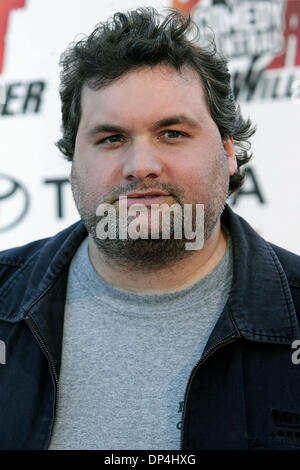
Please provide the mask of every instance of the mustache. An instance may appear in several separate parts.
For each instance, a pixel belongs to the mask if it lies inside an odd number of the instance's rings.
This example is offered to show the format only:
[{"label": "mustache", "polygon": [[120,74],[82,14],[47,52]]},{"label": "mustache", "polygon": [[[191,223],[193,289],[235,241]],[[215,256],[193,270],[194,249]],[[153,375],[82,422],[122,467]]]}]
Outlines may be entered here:
[{"label": "mustache", "polygon": [[154,182],[150,185],[146,184],[141,185],[138,181],[136,182],[131,182],[125,185],[113,187],[111,190],[104,195],[101,202],[106,203],[112,204],[117,201],[119,197],[129,193],[134,192],[140,193],[153,190],[160,190],[166,192],[172,196],[179,202],[183,197],[184,191],[176,185],[172,184]]}]

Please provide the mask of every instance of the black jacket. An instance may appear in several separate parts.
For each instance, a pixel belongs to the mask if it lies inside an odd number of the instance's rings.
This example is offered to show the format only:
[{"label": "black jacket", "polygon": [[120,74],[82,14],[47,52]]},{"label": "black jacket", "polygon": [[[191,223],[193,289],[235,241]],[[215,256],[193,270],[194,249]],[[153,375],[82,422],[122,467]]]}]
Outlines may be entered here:
[{"label": "black jacket", "polygon": [[[221,218],[232,235],[234,263],[233,281],[229,299],[210,337],[202,356],[192,371],[187,386],[182,421],[182,449],[300,449],[300,366],[292,361],[293,341],[300,338],[299,322],[300,312],[300,257],[266,242],[241,218],[227,206]],[[70,261],[87,233],[81,220],[51,238],[36,241],[21,247],[0,252],[0,339],[5,346],[5,364],[0,364],[0,449],[48,449],[55,415],[60,368],[65,298]]]}]

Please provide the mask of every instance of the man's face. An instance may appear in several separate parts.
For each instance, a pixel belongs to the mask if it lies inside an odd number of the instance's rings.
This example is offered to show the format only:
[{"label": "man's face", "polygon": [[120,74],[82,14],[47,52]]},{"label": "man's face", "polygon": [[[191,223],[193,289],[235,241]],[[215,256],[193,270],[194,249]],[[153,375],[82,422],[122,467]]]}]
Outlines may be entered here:
[{"label": "man's face", "polygon": [[[181,74],[169,65],[160,65],[151,68],[147,66],[128,73],[108,86],[96,91],[83,86],[81,100],[81,117],[77,134],[71,176],[72,192],[80,215],[97,248],[110,260],[115,259],[122,263],[158,267],[192,254],[184,249],[184,240],[118,240],[98,240],[96,233],[96,226],[99,219],[95,214],[99,203],[109,203],[118,206],[118,198],[127,194],[129,203],[158,204],[204,204],[205,241],[209,238],[219,220],[227,195],[230,176],[237,170],[232,139],[222,141],[219,131],[208,110],[199,77],[190,68],[185,68]],[[165,193],[153,199],[145,198],[129,198],[130,193],[145,193],[150,191]]]}]

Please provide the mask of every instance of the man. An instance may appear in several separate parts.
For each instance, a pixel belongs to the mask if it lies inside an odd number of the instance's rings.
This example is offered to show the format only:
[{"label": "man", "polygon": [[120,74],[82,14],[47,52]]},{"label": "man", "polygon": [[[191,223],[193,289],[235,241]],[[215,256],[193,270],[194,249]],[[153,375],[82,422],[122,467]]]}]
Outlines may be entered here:
[{"label": "man", "polygon": [[[0,337],[6,345],[6,364],[1,366],[1,403],[0,446],[6,449],[208,449],[299,448],[300,373],[292,358],[292,342],[299,338],[300,282],[299,257],[265,241],[226,205],[226,197],[242,184],[240,167],[249,160],[247,143],[254,130],[249,120],[245,121],[234,101],[226,61],[215,53],[213,48],[205,50],[188,38],[193,23],[173,10],[163,19],[153,8],[141,8],[130,12],[115,14],[112,20],[99,25],[89,37],[71,46],[62,57],[61,87],[63,135],[57,145],[72,163],[70,182],[81,220],[53,237],[1,252],[1,310]],[[186,249],[190,236],[175,237],[176,230],[186,228],[189,221],[195,238],[203,230],[203,244],[195,249]],[[163,216],[169,212],[169,237],[163,237]],[[113,236],[103,236],[103,226],[112,230]],[[204,207],[204,229],[201,223],[201,212],[197,207]],[[174,205],[182,210],[182,216],[171,209]],[[125,221],[126,236],[121,236]],[[192,205],[193,212],[184,211]]]}]

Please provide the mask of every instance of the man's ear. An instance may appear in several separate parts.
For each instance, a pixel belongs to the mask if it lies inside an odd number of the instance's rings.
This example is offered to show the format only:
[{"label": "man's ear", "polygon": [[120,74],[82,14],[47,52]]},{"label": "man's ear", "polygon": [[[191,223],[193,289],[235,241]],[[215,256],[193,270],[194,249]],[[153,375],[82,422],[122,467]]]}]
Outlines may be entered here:
[{"label": "man's ear", "polygon": [[228,135],[225,135],[222,139],[223,147],[226,153],[230,176],[232,176],[237,170],[237,162],[235,154],[235,148],[234,144],[233,137]]}]

